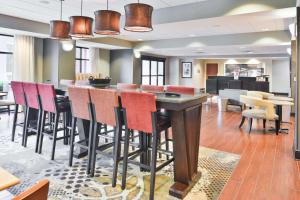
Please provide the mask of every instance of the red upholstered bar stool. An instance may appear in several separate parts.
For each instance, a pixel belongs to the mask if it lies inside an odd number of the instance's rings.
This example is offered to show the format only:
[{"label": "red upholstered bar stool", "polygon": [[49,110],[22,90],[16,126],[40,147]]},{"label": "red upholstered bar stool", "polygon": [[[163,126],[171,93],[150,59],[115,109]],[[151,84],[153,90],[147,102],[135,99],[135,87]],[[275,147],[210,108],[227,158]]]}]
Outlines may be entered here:
[{"label": "red upholstered bar stool", "polygon": [[136,84],[132,84],[122,83],[117,83],[117,89],[122,90],[135,90],[139,88],[140,87]]},{"label": "red upholstered bar stool", "polygon": [[164,92],[164,87],[162,86],[148,85],[142,85],[140,86],[143,91],[150,92]]},{"label": "red upholstered bar stool", "polygon": [[[25,83],[24,81],[23,86],[25,95],[26,105],[25,127],[24,146],[25,148],[27,145],[28,132],[35,132],[37,136],[36,143],[35,152],[38,152],[38,146],[40,130],[41,125],[42,113],[40,99],[38,91],[37,84],[35,83]],[[33,123],[30,121],[29,116],[31,112],[38,112],[37,121],[33,121]]]},{"label": "red upholstered bar stool", "polygon": [[[69,158],[69,166],[72,166],[73,159],[73,155],[74,147],[75,145],[88,150],[88,157],[92,156],[91,155],[91,147],[93,146],[89,145],[89,143],[92,139],[93,127],[94,122],[91,108],[91,104],[90,93],[88,88],[73,87],[69,87],[68,90],[71,108],[72,116],[72,117],[71,140]],[[74,143],[75,135],[76,131],[77,121],[79,119],[86,120],[90,121],[89,130],[89,139],[85,140],[78,141],[77,143]],[[90,170],[90,159],[88,162],[87,169],[88,174]]]},{"label": "red upholstered bar stool", "polygon": [[[105,89],[90,89],[90,93],[91,97],[93,113],[95,121],[94,133],[92,141],[94,141],[92,144],[92,157],[88,159],[92,159],[91,172],[90,176],[94,176],[96,157],[97,153],[101,153],[105,150],[111,147],[114,147],[113,152],[114,157],[113,180],[113,185],[115,186],[117,175],[118,164],[120,160],[120,145],[122,129],[122,126],[120,118],[120,108],[119,104],[117,91],[113,90]],[[107,131],[107,129],[101,132],[101,126],[105,125],[113,127],[113,131]],[[99,146],[99,139],[103,137],[106,141]]]},{"label": "red upholstered bar stool", "polygon": [[[124,151],[123,164],[122,185],[122,189],[125,189],[126,182],[127,166],[128,162],[139,165],[140,167],[151,171],[150,184],[150,200],[154,199],[155,180],[156,172],[172,162],[174,159],[173,157],[160,165],[161,166],[156,166],[157,158],[157,154],[159,145],[158,142],[159,134],[163,131],[168,129],[171,125],[170,121],[166,118],[157,115],[156,101],[156,97],[152,94],[148,93],[128,92],[121,92],[121,98],[123,109],[122,108],[123,113],[125,129],[125,138]],[[147,165],[148,161],[144,163],[133,160],[136,156],[135,154],[129,156],[128,152],[129,148],[129,129],[136,130],[140,132],[145,135],[152,135],[152,143],[151,150],[152,152],[150,165]],[[137,154],[148,153],[149,149],[149,146],[140,146],[140,149],[136,152]]]},{"label": "red upholstered bar stool", "polygon": [[177,86],[167,86],[167,87],[166,91],[169,92],[180,93],[178,94],[194,95],[195,93],[195,88],[191,87]]},{"label": "red upholstered bar stool", "polygon": [[[15,135],[16,127],[19,126],[23,127],[23,133],[22,146],[24,142],[24,138],[25,134],[24,131],[25,131],[24,127],[25,119],[23,123],[17,123],[18,119],[18,116],[19,106],[21,106],[25,107],[25,99],[24,95],[23,82],[13,81],[11,81],[11,87],[13,92],[15,103],[15,109],[13,122],[12,133],[12,141],[14,141],[15,137]],[[26,108],[24,111],[24,116],[26,116]]]},{"label": "red upholstered bar stool", "polygon": [[[68,101],[58,101],[57,99],[55,90],[53,85],[47,84],[38,84],[38,91],[40,96],[42,111],[42,119],[40,135],[39,148],[38,152],[41,153],[42,151],[43,143],[43,139],[44,135],[46,135],[50,136],[53,140],[51,158],[51,160],[54,160],[55,154],[56,142],[63,139],[65,140],[69,138],[69,136],[67,133],[67,120],[66,118],[67,112],[70,112],[70,108],[69,103]],[[54,115],[54,122],[50,121],[49,125],[45,123],[46,119],[46,115],[48,112],[48,117],[50,117],[50,115]],[[63,114],[63,124],[59,123],[60,115]],[[61,132],[59,131],[63,131],[63,136],[59,137],[58,136],[58,132]],[[59,129],[59,125],[61,126]]]}]

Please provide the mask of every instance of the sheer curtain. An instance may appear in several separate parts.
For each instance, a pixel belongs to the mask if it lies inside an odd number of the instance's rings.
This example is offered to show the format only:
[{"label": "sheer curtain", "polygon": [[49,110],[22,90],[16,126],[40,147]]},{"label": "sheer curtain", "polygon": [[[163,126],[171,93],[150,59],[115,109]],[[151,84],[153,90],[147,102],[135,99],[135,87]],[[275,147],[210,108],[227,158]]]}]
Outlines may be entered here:
[{"label": "sheer curtain", "polygon": [[32,82],[36,80],[35,75],[34,51],[34,37],[17,35],[15,36],[14,49],[14,59],[13,76],[13,80],[22,81],[32,81]]}]

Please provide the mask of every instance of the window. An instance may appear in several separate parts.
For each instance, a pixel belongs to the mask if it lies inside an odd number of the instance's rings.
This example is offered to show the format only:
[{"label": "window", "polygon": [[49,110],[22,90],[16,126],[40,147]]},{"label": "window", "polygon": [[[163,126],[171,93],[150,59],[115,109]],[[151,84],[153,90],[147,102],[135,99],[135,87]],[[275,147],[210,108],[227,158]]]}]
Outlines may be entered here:
[{"label": "window", "polygon": [[142,59],[142,68],[141,83],[144,85],[156,85],[163,86],[165,83],[165,59],[162,58],[150,57],[143,56]]},{"label": "window", "polygon": [[0,91],[7,90],[8,83],[12,80],[13,60],[13,54],[14,42],[14,38],[13,36],[0,34]]},{"label": "window", "polygon": [[81,47],[76,47],[76,73],[89,73],[91,72],[91,68],[89,56],[89,48]]}]

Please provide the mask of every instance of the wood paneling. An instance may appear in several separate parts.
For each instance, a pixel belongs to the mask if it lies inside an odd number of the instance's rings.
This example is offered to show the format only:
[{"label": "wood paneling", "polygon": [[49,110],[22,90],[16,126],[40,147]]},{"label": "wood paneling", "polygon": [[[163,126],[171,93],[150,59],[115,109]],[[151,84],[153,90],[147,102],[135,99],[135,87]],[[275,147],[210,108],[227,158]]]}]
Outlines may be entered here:
[{"label": "wood paneling", "polygon": [[218,74],[218,63],[207,63],[206,66],[206,73],[207,77],[210,76],[217,76]]}]

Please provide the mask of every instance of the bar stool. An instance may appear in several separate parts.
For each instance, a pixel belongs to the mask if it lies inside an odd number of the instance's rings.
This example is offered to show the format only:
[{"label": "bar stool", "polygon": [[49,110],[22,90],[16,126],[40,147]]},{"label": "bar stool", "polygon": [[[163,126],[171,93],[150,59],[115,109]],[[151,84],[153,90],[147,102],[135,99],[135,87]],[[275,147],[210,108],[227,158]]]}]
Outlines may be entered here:
[{"label": "bar stool", "polygon": [[[122,129],[122,125],[120,117],[120,108],[118,100],[118,95],[115,90],[101,89],[90,89],[91,100],[92,104],[92,108],[94,117],[93,118],[95,121],[92,142],[89,143],[89,145],[92,145],[91,157],[88,158],[91,160],[91,171],[90,176],[94,177],[96,157],[97,153],[102,153],[106,149],[113,147],[114,162],[113,173],[113,185],[116,184],[118,164],[120,160],[120,150]],[[113,127],[113,131],[107,131],[108,130],[101,131],[101,127],[103,127],[103,125],[107,125]],[[105,143],[99,146],[99,141],[100,137],[105,138]],[[114,132],[113,136],[107,135],[112,132]],[[109,140],[113,141],[110,143],[107,141]]]},{"label": "bar stool", "polygon": [[[37,85],[36,83],[27,83],[23,82],[23,87],[25,95],[26,107],[25,126],[24,146],[25,148],[27,145],[28,132],[35,132],[37,136],[36,143],[35,152],[38,152],[38,146],[40,129],[41,125],[42,113],[40,100]],[[36,127],[34,127],[34,123],[31,123],[30,118],[30,114],[33,112],[38,112],[38,117],[36,123],[35,122]]]},{"label": "bar stool", "polygon": [[[11,87],[12,89],[15,102],[15,109],[13,121],[12,134],[12,139],[11,139],[14,143],[16,127],[19,126],[23,127],[22,145],[24,144],[24,140],[25,132],[24,126],[25,120],[21,123],[17,123],[18,118],[18,114],[19,106],[21,106],[25,107],[25,100],[23,87],[23,83],[21,82],[15,81],[11,81]],[[24,116],[26,116],[26,108],[24,111]]]},{"label": "bar stool", "polygon": [[[72,117],[71,138],[70,145],[69,162],[69,166],[72,166],[73,162],[73,157],[74,147],[75,145],[80,147],[81,148],[88,150],[88,157],[90,157],[91,151],[90,147],[92,147],[89,143],[90,140],[91,142],[94,122],[91,107],[91,101],[90,96],[89,89],[85,88],[73,87],[69,87],[68,90],[71,108]],[[90,122],[89,127],[89,139],[79,141],[76,143],[74,143],[76,130],[77,121],[78,119],[91,121]],[[88,160],[87,171],[88,174],[90,171],[90,160]]]},{"label": "bar stool", "polygon": [[150,92],[164,92],[164,86],[149,85],[141,85],[140,87],[143,91]]},{"label": "bar stool", "polygon": [[[125,139],[124,152],[123,163],[122,186],[121,184],[122,189],[125,189],[126,181],[127,170],[127,166],[128,162],[139,165],[140,167],[151,171],[150,194],[150,200],[154,199],[155,179],[156,172],[172,162],[174,159],[173,157],[160,165],[161,166],[156,166],[157,157],[158,147],[159,147],[158,140],[158,135],[163,131],[168,129],[171,125],[170,121],[163,117],[157,116],[156,100],[154,95],[149,93],[127,92],[121,92],[121,98],[123,109],[122,108],[123,113],[125,129]],[[149,146],[140,146],[140,149],[136,153],[129,156],[128,152],[129,142],[129,129],[137,130],[143,134],[143,135],[152,136],[152,144],[151,148],[152,152],[150,165],[146,165],[149,163],[148,157],[146,162],[142,163],[131,160],[141,154],[149,152]],[[166,153],[171,153],[169,152],[163,152]]]},{"label": "bar stool", "polygon": [[166,91],[168,92],[181,93],[179,94],[194,95],[195,93],[195,88],[191,87],[179,86],[167,86],[167,87]]},{"label": "bar stool", "polygon": [[[47,84],[38,84],[38,91],[40,96],[41,102],[42,112],[42,120],[40,132],[40,137],[38,153],[42,152],[43,143],[43,139],[44,135],[47,135],[53,138],[52,151],[51,156],[51,160],[54,160],[56,144],[57,141],[63,139],[65,140],[69,138],[69,136],[67,133],[67,114],[70,110],[69,102],[67,101],[58,101],[57,99],[55,90],[53,85]],[[45,123],[47,112],[49,116],[50,115],[54,115],[54,123],[51,122],[48,124]],[[63,115],[63,126],[62,128],[58,128],[60,116],[62,113]],[[57,137],[57,133],[60,131],[64,131],[64,135],[61,137]],[[50,129],[46,130],[45,127],[50,127]],[[53,130],[51,130],[52,125],[53,126]]]},{"label": "bar stool", "polygon": [[117,83],[117,89],[122,90],[135,90],[139,88],[140,87],[136,84],[132,84],[122,83]]}]

